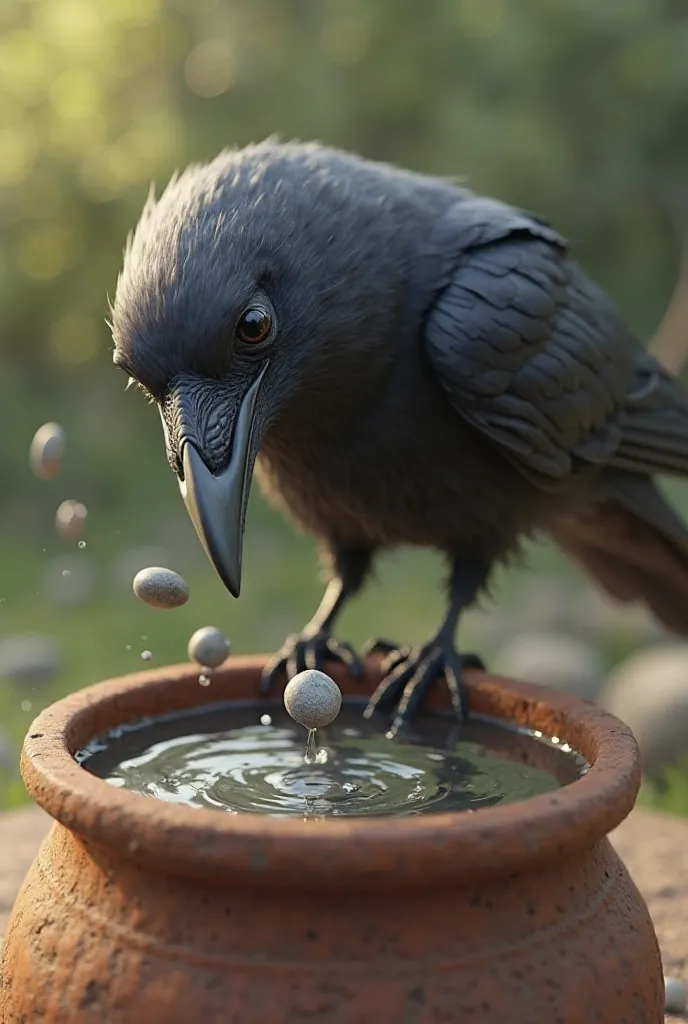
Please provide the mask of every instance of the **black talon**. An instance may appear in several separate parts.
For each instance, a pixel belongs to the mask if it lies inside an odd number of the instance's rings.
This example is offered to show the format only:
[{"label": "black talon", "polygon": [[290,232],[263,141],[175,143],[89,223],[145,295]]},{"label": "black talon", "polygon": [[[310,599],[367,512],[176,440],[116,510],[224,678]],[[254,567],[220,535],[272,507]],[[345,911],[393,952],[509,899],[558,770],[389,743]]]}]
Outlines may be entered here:
[{"label": "black talon", "polygon": [[286,674],[287,680],[307,669],[314,669],[325,671],[328,663],[334,661],[342,663],[354,678],[360,678],[363,674],[363,667],[358,657],[349,645],[335,639],[326,632],[322,631],[315,634],[295,634],[288,637],[283,646],[264,668],[261,677],[259,688],[261,694],[268,694],[281,674]]},{"label": "black talon", "polygon": [[465,667],[484,667],[480,658],[473,654],[461,655],[441,636],[419,648],[390,652],[389,659],[396,653],[397,661],[391,661],[383,679],[371,697],[363,716],[369,718],[376,712],[386,712],[396,705],[397,709],[390,731],[393,736],[409,723],[432,683],[440,677],[444,676],[450,695],[452,706],[459,721],[466,721],[467,711],[461,688],[461,674]]},{"label": "black talon", "polygon": [[466,721],[467,709],[461,686],[462,671],[469,666],[484,669],[483,661],[475,654],[461,655],[454,647],[454,635],[461,610],[473,599],[485,575],[481,567],[455,563],[452,573],[449,608],[445,619],[436,636],[420,648],[397,647],[384,640],[370,641],[364,649],[372,652],[385,654],[381,666],[383,678],[372,695],[363,716],[369,718],[377,711],[388,712],[397,707],[389,734],[396,735],[410,721],[432,683],[443,675],[449,690],[452,707],[459,721]]}]

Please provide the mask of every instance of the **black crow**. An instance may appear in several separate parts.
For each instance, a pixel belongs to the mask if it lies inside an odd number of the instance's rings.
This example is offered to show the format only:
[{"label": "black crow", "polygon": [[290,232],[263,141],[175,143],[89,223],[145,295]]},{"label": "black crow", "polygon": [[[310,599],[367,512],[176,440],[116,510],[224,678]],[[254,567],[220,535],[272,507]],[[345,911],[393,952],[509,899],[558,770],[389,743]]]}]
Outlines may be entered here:
[{"label": "black crow", "polygon": [[610,593],[622,601],[643,600],[670,630],[688,635],[688,530],[655,488],[654,473],[688,474],[688,395],[635,339],[611,303],[570,257],[568,242],[540,217],[450,183],[316,145],[267,141],[185,169],[157,200],[151,195],[127,247],[113,307],[114,361],[156,402],[162,418],[167,456],[201,541],[228,590],[239,596],[245,509],[254,468],[267,495],[319,540],[331,579],[320,607],[301,635],[290,637],[263,674],[264,691],[281,674],[324,665],[332,657],[360,672],[356,653],[330,635],[338,611],[365,581],[375,552],[398,545],[425,545],[443,551],[451,567],[447,613],[436,634],[418,650],[383,643],[385,676],[368,709],[396,710],[392,732],[410,717],[431,680],[444,673],[457,714],[464,714],[460,681],[465,660],[453,643],[460,614],[485,589],[492,567],[517,551],[521,537],[547,532]]}]

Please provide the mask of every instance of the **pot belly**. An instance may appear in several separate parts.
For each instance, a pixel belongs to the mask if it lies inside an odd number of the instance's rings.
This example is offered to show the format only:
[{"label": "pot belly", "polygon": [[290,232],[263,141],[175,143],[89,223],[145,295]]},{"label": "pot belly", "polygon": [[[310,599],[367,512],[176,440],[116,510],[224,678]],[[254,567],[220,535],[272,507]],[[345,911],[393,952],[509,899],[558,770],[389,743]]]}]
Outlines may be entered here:
[{"label": "pot belly", "polygon": [[[555,864],[534,865],[532,872],[474,885],[433,888],[425,877],[408,888],[348,889],[313,892],[295,889],[232,887],[231,877],[196,881],[171,873],[174,866],[161,864],[157,870],[82,841],[56,823],[31,868],[15,904],[3,952],[0,1020],[5,1024],[187,1024],[194,1021],[273,1024],[311,1020],[343,1024],[421,1024],[469,1020],[475,1024],[662,1024],[663,984],[659,950],[646,906],[607,839]],[[395,865],[384,865],[387,877]]]}]

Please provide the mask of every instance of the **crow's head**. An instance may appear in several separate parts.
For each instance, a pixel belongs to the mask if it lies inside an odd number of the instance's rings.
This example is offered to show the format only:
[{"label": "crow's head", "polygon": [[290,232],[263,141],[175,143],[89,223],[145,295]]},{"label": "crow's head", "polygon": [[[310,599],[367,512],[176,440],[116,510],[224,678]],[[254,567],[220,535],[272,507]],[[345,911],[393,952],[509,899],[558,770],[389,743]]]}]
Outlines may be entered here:
[{"label": "crow's head", "polygon": [[411,188],[404,174],[317,146],[268,142],[237,151],[227,151],[206,166],[193,165],[172,181],[158,200],[151,195],[127,246],[113,306],[114,362],[156,402],[162,418],[168,459],[179,479],[182,495],[201,541],[224,583],[235,596],[239,596],[244,518],[255,458],[267,431],[311,423],[314,430],[343,428],[370,401],[393,356],[389,346],[376,344],[398,328],[408,270],[406,239],[414,231],[403,214],[404,196]]}]

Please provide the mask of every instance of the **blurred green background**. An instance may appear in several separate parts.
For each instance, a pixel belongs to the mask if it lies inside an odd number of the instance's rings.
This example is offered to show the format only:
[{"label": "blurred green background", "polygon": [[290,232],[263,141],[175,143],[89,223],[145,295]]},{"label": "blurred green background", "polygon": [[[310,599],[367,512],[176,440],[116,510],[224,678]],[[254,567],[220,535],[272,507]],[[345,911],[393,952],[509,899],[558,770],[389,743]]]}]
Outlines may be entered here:
[{"label": "blurred green background", "polygon": [[[683,0],[381,0],[4,0],[0,7],[0,480],[0,642],[35,644],[34,633],[55,644],[43,676],[6,667],[0,682],[0,721],[5,737],[18,745],[33,715],[56,696],[101,678],[139,669],[144,648],[153,651],[153,664],[184,660],[189,633],[209,622],[226,630],[237,652],[274,649],[309,617],[321,595],[314,550],[254,494],[248,521],[242,598],[229,598],[202,555],[165,459],[158,416],[111,366],[106,297],[114,291],[125,236],[135,223],[152,180],[162,187],[175,168],[270,134],[317,139],[427,172],[466,177],[472,188],[543,212],[576,243],[579,260],[606,287],[641,337],[648,339],[659,323],[675,283],[679,256],[675,234],[661,202],[666,189],[688,178],[688,18]],[[358,644],[372,632],[417,642],[432,629],[441,608],[440,563],[431,554],[411,551],[382,562],[378,583],[343,617],[339,633]],[[518,569],[496,581],[493,614],[506,632],[518,611],[535,604],[542,578],[589,600],[582,576],[545,545],[532,548],[530,575]],[[183,610],[165,613],[144,608],[131,594],[131,577],[145,564],[167,564],[188,576],[193,598]],[[48,484],[31,476],[26,457],[33,432],[47,419],[64,424],[68,451],[62,475]],[[85,549],[56,537],[54,510],[66,498],[77,498],[89,507]],[[617,617],[600,644],[609,665],[633,646],[639,626],[631,611]],[[0,807],[23,799],[23,789],[9,767],[0,768]],[[488,651],[495,637],[479,614],[467,629]]]}]

